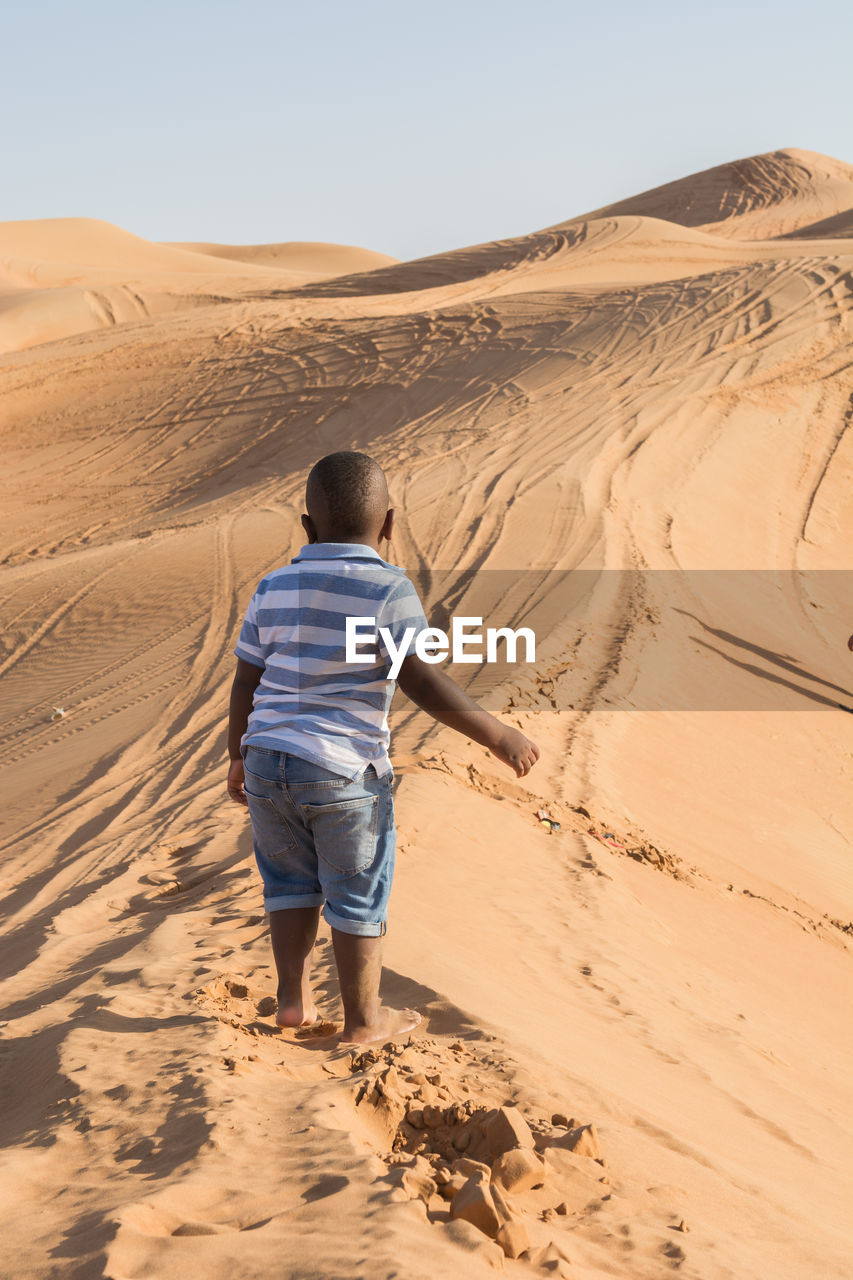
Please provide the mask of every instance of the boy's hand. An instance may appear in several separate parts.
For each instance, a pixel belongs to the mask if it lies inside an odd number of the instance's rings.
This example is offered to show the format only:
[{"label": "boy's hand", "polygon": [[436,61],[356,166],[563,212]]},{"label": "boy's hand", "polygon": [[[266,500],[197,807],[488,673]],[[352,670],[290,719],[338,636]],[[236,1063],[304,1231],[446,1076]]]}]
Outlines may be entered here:
[{"label": "boy's hand", "polygon": [[540,753],[538,746],[520,731],[511,727],[503,726],[495,743],[489,743],[488,748],[491,754],[514,770],[517,777],[524,777],[538,760]]},{"label": "boy's hand", "polygon": [[539,748],[520,731],[503,724],[488,712],[481,708],[445,674],[434,665],[425,663],[417,654],[409,654],[404,660],[397,680],[404,693],[417,705],[439,722],[447,725],[484,746],[498,759],[507,765],[521,778],[527,774],[539,758]]},{"label": "boy's hand", "polygon": [[244,789],[244,764],[242,758],[231,760],[229,768],[227,782],[227,789],[229,797],[236,802],[248,807]]}]

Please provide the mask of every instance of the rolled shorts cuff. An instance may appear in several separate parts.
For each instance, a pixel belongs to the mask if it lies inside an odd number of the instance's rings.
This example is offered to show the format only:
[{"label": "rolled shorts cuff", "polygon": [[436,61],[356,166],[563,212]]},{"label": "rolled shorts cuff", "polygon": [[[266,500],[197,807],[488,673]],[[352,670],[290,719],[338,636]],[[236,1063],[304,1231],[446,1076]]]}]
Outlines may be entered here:
[{"label": "rolled shorts cuff", "polygon": [[263,903],[265,912],[275,911],[285,909],[323,906],[324,898],[322,894],[312,893],[299,895],[287,894],[270,897],[264,896]]},{"label": "rolled shorts cuff", "polygon": [[387,925],[385,921],[375,923],[350,919],[338,915],[326,904],[323,909],[322,914],[327,923],[332,927],[342,932],[358,936],[374,937],[383,936],[386,932]]}]

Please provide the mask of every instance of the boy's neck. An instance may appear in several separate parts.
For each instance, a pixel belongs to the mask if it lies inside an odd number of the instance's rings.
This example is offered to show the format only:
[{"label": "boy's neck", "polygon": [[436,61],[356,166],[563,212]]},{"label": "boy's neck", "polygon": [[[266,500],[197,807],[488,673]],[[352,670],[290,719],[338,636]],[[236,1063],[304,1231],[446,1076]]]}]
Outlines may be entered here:
[{"label": "boy's neck", "polygon": [[381,554],[379,537],[372,537],[368,535],[364,535],[356,538],[347,538],[332,536],[322,539],[317,539],[313,545],[320,545],[324,543],[339,545],[366,546],[377,552],[377,554]]}]

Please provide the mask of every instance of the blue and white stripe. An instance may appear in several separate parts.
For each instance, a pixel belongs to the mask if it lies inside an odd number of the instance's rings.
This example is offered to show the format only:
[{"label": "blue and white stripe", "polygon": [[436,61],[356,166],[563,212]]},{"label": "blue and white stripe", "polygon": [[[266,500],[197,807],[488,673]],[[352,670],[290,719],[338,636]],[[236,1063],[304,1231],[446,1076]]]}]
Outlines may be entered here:
[{"label": "blue and white stripe", "polygon": [[[348,617],[372,617],[389,632],[396,647],[408,626],[419,631],[428,626],[418,595],[402,569],[384,561],[374,549],[362,544],[318,543],[304,546],[291,564],[273,571],[262,580],[249,605],[235,651],[239,658],[263,669],[243,742],[289,752],[351,779],[357,779],[371,762],[380,776],[391,770],[387,716],[395,684],[390,678],[391,657],[377,633],[375,663],[346,663],[345,626]],[[370,643],[358,646],[361,653],[370,652]]]}]

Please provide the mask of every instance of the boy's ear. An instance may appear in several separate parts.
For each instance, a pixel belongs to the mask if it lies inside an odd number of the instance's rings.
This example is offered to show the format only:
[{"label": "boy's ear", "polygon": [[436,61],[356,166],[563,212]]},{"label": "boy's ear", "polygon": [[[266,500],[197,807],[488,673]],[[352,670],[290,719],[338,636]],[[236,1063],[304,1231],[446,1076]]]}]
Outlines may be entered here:
[{"label": "boy's ear", "polygon": [[320,542],[313,522],[309,515],[303,514],[301,517],[301,522],[304,530],[307,535],[310,544]]},{"label": "boy's ear", "polygon": [[379,534],[379,538],[391,541],[395,519],[395,509],[388,509],[386,513],[385,519]]}]

